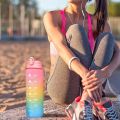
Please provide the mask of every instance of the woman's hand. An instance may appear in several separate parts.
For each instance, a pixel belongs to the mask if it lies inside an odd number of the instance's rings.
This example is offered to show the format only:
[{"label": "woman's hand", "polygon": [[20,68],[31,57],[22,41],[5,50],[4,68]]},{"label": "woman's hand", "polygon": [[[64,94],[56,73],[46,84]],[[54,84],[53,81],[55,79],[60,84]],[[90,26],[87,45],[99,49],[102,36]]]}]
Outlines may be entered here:
[{"label": "woman's hand", "polygon": [[103,79],[108,77],[108,71],[106,71],[106,66],[105,68],[98,70],[92,70],[86,74],[86,78],[90,78],[89,79],[91,78],[96,79]]},{"label": "woman's hand", "polygon": [[103,71],[99,70],[92,70],[86,74],[86,78],[85,76],[83,80],[82,79],[82,84],[84,87],[84,89],[91,89],[93,91],[98,88],[99,88],[99,85],[100,87],[103,82],[104,76],[104,75]]},{"label": "woman's hand", "polygon": [[97,102],[101,99],[102,95],[102,91],[103,91],[102,87],[103,81],[102,79],[104,78],[104,74],[102,70],[92,70],[86,74],[86,78],[85,76],[84,79],[82,81],[82,85],[84,86],[84,90],[87,90],[89,94],[89,96]]},{"label": "woman's hand", "polygon": [[[92,82],[90,85],[89,83],[92,81],[86,82],[83,83],[84,89],[83,87],[84,91],[87,91],[90,98],[96,102],[99,102],[101,100],[102,96],[103,88],[102,89],[102,84],[101,80],[94,80],[92,85]],[[88,86],[87,84],[88,83]]]},{"label": "woman's hand", "polygon": [[89,90],[88,88],[87,92],[88,90],[88,94],[92,100],[96,102],[100,102],[100,101],[102,97],[103,91],[103,89],[102,84],[99,88],[93,91]]}]

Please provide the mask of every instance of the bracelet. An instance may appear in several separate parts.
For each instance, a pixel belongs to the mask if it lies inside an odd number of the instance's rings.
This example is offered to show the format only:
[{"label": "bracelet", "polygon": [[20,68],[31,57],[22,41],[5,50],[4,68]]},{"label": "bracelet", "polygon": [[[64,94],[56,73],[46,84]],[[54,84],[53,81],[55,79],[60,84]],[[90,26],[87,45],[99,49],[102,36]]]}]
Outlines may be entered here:
[{"label": "bracelet", "polygon": [[72,70],[71,66],[71,62],[75,59],[78,59],[80,61],[78,57],[73,57],[69,60],[68,65],[69,69]]}]

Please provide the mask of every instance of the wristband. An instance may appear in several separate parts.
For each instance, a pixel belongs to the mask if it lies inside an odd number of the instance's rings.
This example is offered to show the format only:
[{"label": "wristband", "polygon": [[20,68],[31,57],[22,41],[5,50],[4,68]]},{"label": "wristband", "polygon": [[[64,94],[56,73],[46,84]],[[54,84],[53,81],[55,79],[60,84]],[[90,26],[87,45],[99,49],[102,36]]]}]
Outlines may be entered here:
[{"label": "wristband", "polygon": [[69,69],[72,70],[71,66],[71,62],[75,59],[78,59],[80,61],[78,57],[73,57],[69,60],[68,65]]}]

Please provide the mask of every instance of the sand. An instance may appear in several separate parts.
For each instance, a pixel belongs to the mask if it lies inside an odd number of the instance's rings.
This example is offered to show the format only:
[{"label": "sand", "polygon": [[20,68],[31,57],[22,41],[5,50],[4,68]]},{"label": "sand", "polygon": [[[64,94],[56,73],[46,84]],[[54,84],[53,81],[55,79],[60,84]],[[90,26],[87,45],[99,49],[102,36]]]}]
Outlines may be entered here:
[{"label": "sand", "polygon": [[0,112],[13,108],[25,105],[25,64],[29,57],[33,56],[37,59],[41,61],[46,74],[45,75],[45,80],[47,80],[49,75],[50,62],[49,57],[49,45],[48,41],[43,41],[37,42],[39,41],[31,42],[14,42],[10,41],[12,42],[0,42],[0,81]]},{"label": "sand", "polygon": [[51,100],[45,100],[44,105],[44,116],[40,118],[31,118],[27,117],[26,113],[26,109],[25,106],[20,107],[8,110],[1,113],[0,116],[1,119],[0,120],[6,120],[10,119],[8,120],[13,120],[13,116],[14,116],[14,120],[38,120],[38,119],[42,120],[40,119],[45,120],[65,120],[69,119],[67,118],[65,113],[64,111],[64,107],[62,107],[59,105],[54,104]]},{"label": "sand", "polygon": [[[24,42],[26,41],[16,42],[11,41],[7,42],[0,42],[0,118],[1,116],[0,120],[22,120],[22,116],[23,118],[23,120],[27,120],[27,118],[25,116],[25,72],[25,64],[29,57],[33,56],[34,57],[42,62],[46,75],[45,73],[45,78],[46,82],[48,78],[49,77],[50,67],[49,43],[47,40],[43,40],[41,41],[32,41]],[[45,92],[45,101],[46,106],[45,108],[48,113],[48,115],[51,109],[56,110],[61,107],[59,106],[58,106],[53,103],[52,102],[47,94],[46,89]],[[59,114],[57,116],[57,113],[53,112],[52,116],[45,116],[52,120],[54,116],[55,117],[60,117],[61,120],[65,118],[66,118],[66,116],[64,112],[64,109],[61,111],[58,110]],[[15,119],[10,118],[10,113],[14,113],[14,117],[16,117]],[[18,116],[20,110],[22,113],[19,115]],[[20,116],[21,114],[21,117],[17,118],[17,117]],[[51,108],[50,105],[54,107]],[[46,83],[45,84],[45,89],[46,87]]]}]

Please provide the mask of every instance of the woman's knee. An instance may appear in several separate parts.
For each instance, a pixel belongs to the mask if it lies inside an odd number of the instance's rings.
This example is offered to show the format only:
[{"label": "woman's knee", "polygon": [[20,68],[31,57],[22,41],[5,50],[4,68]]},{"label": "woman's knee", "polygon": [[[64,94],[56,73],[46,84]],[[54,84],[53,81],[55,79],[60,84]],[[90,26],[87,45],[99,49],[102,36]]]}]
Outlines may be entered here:
[{"label": "woman's knee", "polygon": [[111,43],[113,44],[115,41],[114,42],[115,39],[112,33],[110,32],[103,32],[103,34],[102,32],[98,38],[101,40],[103,40],[103,42],[108,43],[106,44]]},{"label": "woman's knee", "polygon": [[81,25],[77,24],[75,24],[71,25],[68,29],[68,30],[66,34],[67,41],[69,42],[70,48],[76,56],[80,58],[81,62],[86,66],[89,67],[90,64],[92,59],[92,54],[91,52],[89,43],[87,35],[84,29]]},{"label": "woman's knee", "polygon": [[79,24],[72,24],[74,25],[70,25],[67,31],[68,32],[72,32],[76,30],[80,30],[80,31],[84,29],[83,26],[82,26]]},{"label": "woman's knee", "polygon": [[100,33],[96,41],[96,50],[95,51],[99,48],[103,49],[104,50],[111,51],[109,50],[113,51],[114,50],[115,40],[114,35],[113,37],[112,33],[108,32],[103,32],[105,33]]},{"label": "woman's knee", "polygon": [[[66,33],[66,38],[69,38],[67,39],[74,37],[74,38],[78,37],[76,38],[82,38],[80,37],[84,36],[85,32],[84,28],[82,28],[84,27],[79,24],[72,24],[74,25],[70,25]],[[77,40],[79,39],[74,39],[74,41]],[[71,36],[72,36],[73,37],[71,37]],[[72,40],[73,39],[71,39],[71,40]]]}]

